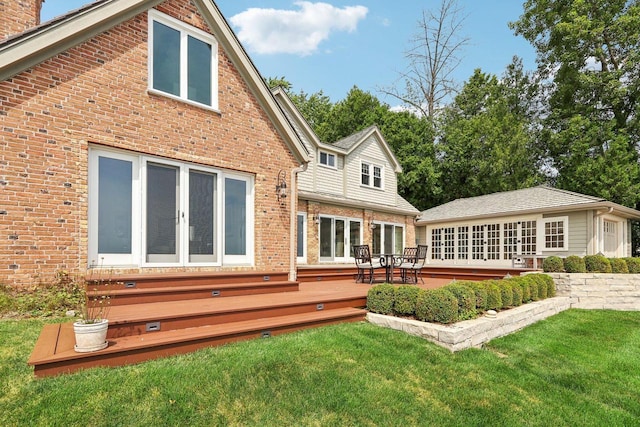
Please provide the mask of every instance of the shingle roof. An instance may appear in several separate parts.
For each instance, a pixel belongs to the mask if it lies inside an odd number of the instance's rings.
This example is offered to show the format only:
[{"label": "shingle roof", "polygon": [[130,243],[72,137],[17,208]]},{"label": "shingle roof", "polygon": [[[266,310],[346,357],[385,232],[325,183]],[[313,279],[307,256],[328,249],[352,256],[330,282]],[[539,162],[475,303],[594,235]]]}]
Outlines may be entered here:
[{"label": "shingle roof", "polygon": [[[634,210],[606,201],[605,199],[553,188],[544,185],[524,189],[490,194],[481,196],[460,199],[423,211],[418,218],[418,221],[432,222],[439,221],[455,220],[474,217],[502,216],[527,212],[566,209],[571,210],[582,207],[586,209],[596,204],[604,206],[618,207],[633,215]],[[640,212],[635,211],[637,216]]]},{"label": "shingle roof", "polygon": [[376,126],[370,126],[356,133],[336,142],[331,145],[348,151],[354,145],[360,142],[364,135],[372,131]]}]

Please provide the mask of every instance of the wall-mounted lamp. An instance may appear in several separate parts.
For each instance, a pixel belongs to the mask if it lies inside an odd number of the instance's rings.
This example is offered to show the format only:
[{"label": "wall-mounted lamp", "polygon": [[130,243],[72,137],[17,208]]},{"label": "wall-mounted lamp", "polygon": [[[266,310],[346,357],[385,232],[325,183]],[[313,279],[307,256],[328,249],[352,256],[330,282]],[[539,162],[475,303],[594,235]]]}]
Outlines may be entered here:
[{"label": "wall-mounted lamp", "polygon": [[372,215],[369,222],[369,227],[372,231],[373,230],[376,228],[376,224],[374,222],[374,216]]},{"label": "wall-mounted lamp", "polygon": [[319,224],[320,222],[319,210],[317,207],[313,212],[313,216],[312,218],[315,224]]},{"label": "wall-mounted lamp", "polygon": [[285,170],[280,170],[277,177],[276,190],[276,194],[278,202],[283,202],[287,195],[286,172]]}]

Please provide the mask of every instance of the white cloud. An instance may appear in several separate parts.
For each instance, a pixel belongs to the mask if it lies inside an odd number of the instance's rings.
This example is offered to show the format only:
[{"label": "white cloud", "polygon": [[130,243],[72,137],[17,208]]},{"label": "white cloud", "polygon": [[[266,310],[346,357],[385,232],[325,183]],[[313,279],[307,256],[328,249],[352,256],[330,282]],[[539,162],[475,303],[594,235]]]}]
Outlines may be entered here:
[{"label": "white cloud", "polygon": [[321,2],[315,3],[307,1],[297,1],[293,4],[298,6],[300,10],[283,10],[256,8],[251,8],[230,18],[230,22],[238,29],[238,39],[252,51],[259,54],[275,54],[280,53],[297,54],[303,56],[310,55],[316,51],[320,43],[328,39],[331,33],[337,31],[354,32],[357,28],[358,22],[366,17],[368,10],[365,6],[349,6],[342,8],[338,8],[330,4]]}]

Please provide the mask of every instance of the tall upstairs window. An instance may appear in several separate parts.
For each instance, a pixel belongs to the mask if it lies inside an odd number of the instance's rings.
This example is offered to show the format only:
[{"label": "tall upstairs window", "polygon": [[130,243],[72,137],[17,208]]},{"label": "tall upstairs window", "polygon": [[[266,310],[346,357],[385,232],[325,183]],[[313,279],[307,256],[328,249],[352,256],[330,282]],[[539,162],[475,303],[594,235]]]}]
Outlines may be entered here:
[{"label": "tall upstairs window", "polygon": [[375,165],[365,162],[361,162],[361,185],[364,186],[376,188],[381,189],[383,188],[383,167]]},{"label": "tall upstairs window", "polygon": [[149,90],[158,93],[190,103],[214,109],[218,109],[217,90],[217,43],[214,37],[207,33],[160,12],[153,10],[149,10]]}]

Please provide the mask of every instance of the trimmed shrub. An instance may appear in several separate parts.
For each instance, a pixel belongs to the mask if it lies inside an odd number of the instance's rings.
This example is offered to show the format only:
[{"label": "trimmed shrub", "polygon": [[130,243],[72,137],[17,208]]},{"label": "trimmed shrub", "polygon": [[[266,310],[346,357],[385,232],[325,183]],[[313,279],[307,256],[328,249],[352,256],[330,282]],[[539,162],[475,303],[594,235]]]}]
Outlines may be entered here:
[{"label": "trimmed shrub", "polygon": [[531,301],[531,290],[530,283],[521,276],[517,277],[514,277],[508,280],[514,285],[519,287],[521,291],[522,303],[526,303]]},{"label": "trimmed shrub", "polygon": [[474,290],[467,286],[455,282],[444,287],[456,297],[458,304],[458,316],[460,320],[466,320],[475,318],[477,316],[476,307],[476,296]]},{"label": "trimmed shrub", "polygon": [[513,297],[512,302],[512,306],[516,307],[523,305],[523,291],[519,284],[511,279],[504,280],[506,285],[511,287]]},{"label": "trimmed shrub", "polygon": [[469,281],[458,281],[457,284],[466,286],[473,290],[475,295],[476,300],[475,304],[476,312],[483,312],[487,310],[488,302],[488,293],[486,288],[483,284],[479,282]]},{"label": "trimmed shrub", "polygon": [[543,264],[543,272],[564,272],[564,267],[563,262],[561,258],[556,256],[551,256],[544,259]]},{"label": "trimmed shrub", "polygon": [[421,290],[418,295],[416,306],[416,316],[419,320],[429,322],[434,322],[446,324],[455,323],[458,319],[458,302],[456,297],[445,288],[440,288],[431,290]]},{"label": "trimmed shrub", "polygon": [[583,258],[576,255],[572,255],[564,259],[563,264],[564,262],[564,268],[565,272],[570,273],[585,273],[586,269],[585,262]]},{"label": "trimmed shrub", "polygon": [[540,279],[545,285],[546,283],[547,292],[547,296],[548,298],[555,297],[557,293],[556,285],[552,277],[547,275],[541,274],[539,275]]},{"label": "trimmed shrub", "polygon": [[584,259],[587,272],[598,273],[611,273],[612,271],[610,262],[607,258],[602,255],[586,255]]},{"label": "trimmed shrub", "polygon": [[629,270],[627,264],[625,260],[621,258],[610,258],[609,261],[611,266],[612,272],[612,273],[621,274],[628,274]]},{"label": "trimmed shrub", "polygon": [[539,300],[546,299],[548,296],[548,290],[546,281],[543,278],[543,276],[538,274],[534,274],[534,280],[537,285],[538,289],[538,294]]},{"label": "trimmed shrub", "polygon": [[500,291],[501,302],[502,302],[501,309],[505,309],[513,306],[513,292],[512,288],[507,281],[503,280],[495,280],[497,281],[492,281],[495,286],[497,286]]},{"label": "trimmed shrub", "polygon": [[394,289],[395,291],[393,310],[395,314],[403,316],[414,316],[416,304],[420,288],[410,285],[402,285]]},{"label": "trimmed shrub", "polygon": [[627,264],[628,269],[630,274],[639,274],[640,272],[640,258],[624,258]]},{"label": "trimmed shrub", "polygon": [[373,287],[367,292],[367,309],[374,313],[389,315],[393,313],[395,290],[394,286],[390,284],[381,284]]},{"label": "trimmed shrub", "polygon": [[500,310],[502,307],[502,303],[501,292],[498,286],[492,281],[485,281],[482,283],[486,286],[488,296],[487,297],[487,309]]},{"label": "trimmed shrub", "polygon": [[540,300],[538,284],[534,274],[529,274],[522,277],[522,281],[528,285],[529,289],[529,299],[526,301],[536,301]]}]

